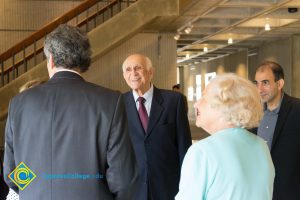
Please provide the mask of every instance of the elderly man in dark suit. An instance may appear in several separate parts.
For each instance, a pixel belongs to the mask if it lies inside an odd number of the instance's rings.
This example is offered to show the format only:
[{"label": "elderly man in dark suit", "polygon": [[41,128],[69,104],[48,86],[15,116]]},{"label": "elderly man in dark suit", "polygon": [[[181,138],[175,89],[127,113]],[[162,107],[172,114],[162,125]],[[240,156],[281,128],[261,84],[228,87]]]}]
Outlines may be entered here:
[{"label": "elderly man in dark suit", "polygon": [[138,200],[173,200],[178,191],[181,165],[186,152],[191,144],[191,135],[185,107],[183,94],[171,91],[159,89],[154,86],[151,81],[154,73],[154,69],[149,58],[143,55],[135,54],[128,57],[123,64],[123,75],[127,83],[132,90],[126,93],[124,98],[125,102],[129,125],[129,131],[136,155],[140,174],[139,181],[139,185],[135,199]]},{"label": "elderly man in dark suit", "polygon": [[263,103],[265,104],[264,116],[257,130],[257,134],[267,141],[275,168],[275,178],[274,185],[273,200],[300,200],[300,125],[299,121],[300,115],[300,99],[291,97],[284,93],[282,89],[284,85],[284,73],[282,67],[277,63],[269,61],[263,63],[256,69],[255,78],[255,82]]},{"label": "elderly man in dark suit", "polygon": [[[66,25],[62,25],[47,36],[44,46],[44,51],[47,58],[47,64],[50,80],[43,84],[27,90],[14,97],[10,103],[6,129],[6,136],[4,166],[4,173],[7,184],[18,192],[17,182],[21,186],[28,183],[27,187],[19,191],[21,200],[92,200],[99,199],[108,200],[117,199],[131,200],[137,178],[136,162],[131,142],[128,134],[126,114],[121,93],[110,90],[85,81],[80,74],[88,69],[90,62],[90,46],[87,36],[77,28]],[[9,180],[8,175],[16,182]],[[25,164],[32,172],[25,168]],[[17,172],[12,170],[16,168]],[[36,175],[35,179],[32,173]]]}]

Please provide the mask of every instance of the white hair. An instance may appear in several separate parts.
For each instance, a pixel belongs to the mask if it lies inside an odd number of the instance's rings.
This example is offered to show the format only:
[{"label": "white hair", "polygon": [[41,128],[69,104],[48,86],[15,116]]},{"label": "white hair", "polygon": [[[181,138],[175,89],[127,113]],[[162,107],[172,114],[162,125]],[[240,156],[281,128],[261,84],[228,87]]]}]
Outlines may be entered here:
[{"label": "white hair", "polygon": [[226,73],[228,74],[217,75],[209,84],[207,89],[205,98],[209,103],[212,108],[217,109],[221,112],[224,117],[225,121],[229,122],[234,125],[238,127],[246,128],[250,128],[257,127],[263,115],[263,107],[257,90],[253,83],[243,78],[231,73]]}]

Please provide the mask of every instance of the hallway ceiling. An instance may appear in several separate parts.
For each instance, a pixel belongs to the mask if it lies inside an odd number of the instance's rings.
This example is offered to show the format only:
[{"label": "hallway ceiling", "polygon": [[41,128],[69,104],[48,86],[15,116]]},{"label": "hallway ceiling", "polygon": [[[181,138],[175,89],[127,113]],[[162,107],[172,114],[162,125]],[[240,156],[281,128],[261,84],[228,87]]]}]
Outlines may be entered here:
[{"label": "hallway ceiling", "polygon": [[[248,49],[248,56],[255,55],[258,47],[263,43],[288,37],[295,34],[300,34],[300,0],[194,0],[187,9],[183,11],[179,17],[160,18],[155,21],[146,27],[147,31],[172,32],[174,36],[178,33],[180,36],[177,42],[177,66],[184,65],[191,63],[204,62],[228,55],[243,50]],[[266,32],[265,28],[266,23],[270,25],[271,30]],[[185,29],[190,26],[192,31],[186,34]],[[228,44],[228,38],[232,38],[233,44]]]}]

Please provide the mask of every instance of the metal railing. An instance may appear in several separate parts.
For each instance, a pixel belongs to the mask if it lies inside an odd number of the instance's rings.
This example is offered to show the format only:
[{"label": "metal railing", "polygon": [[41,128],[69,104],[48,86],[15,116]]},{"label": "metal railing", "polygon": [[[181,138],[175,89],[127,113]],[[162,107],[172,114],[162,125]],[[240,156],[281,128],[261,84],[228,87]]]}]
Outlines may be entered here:
[{"label": "metal railing", "polygon": [[0,87],[5,85],[27,71],[32,68],[45,59],[43,52],[43,45],[46,35],[52,31],[61,24],[66,23],[79,27],[88,32],[99,25],[112,17],[124,9],[128,7],[138,0],[85,0],[85,1],[65,14],[46,25],[31,35],[15,45],[0,55]]}]

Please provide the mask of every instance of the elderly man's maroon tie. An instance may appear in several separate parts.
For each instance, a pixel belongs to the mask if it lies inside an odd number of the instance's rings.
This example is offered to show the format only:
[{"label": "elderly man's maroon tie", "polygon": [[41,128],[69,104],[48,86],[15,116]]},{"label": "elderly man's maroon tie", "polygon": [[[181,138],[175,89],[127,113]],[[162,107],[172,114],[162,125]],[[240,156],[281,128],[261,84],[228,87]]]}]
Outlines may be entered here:
[{"label": "elderly man's maroon tie", "polygon": [[144,103],[146,100],[142,97],[138,97],[139,107],[138,111],[141,122],[143,127],[146,133],[147,130],[148,122],[148,116]]}]

